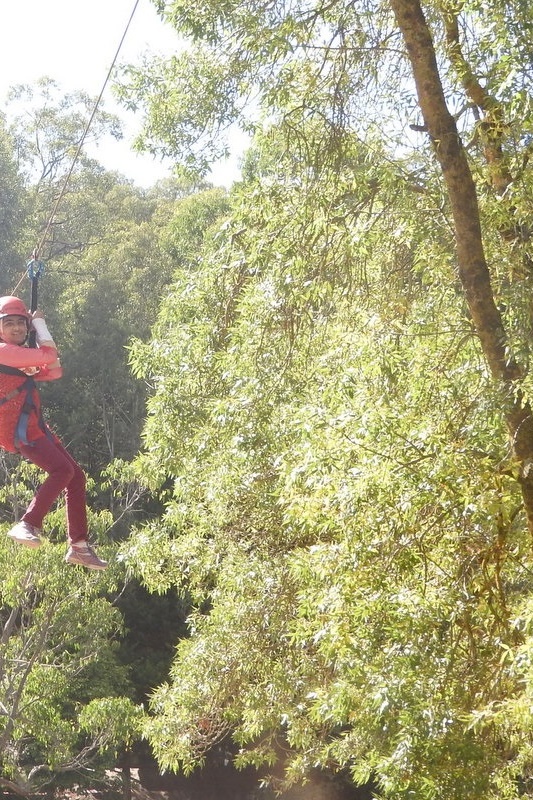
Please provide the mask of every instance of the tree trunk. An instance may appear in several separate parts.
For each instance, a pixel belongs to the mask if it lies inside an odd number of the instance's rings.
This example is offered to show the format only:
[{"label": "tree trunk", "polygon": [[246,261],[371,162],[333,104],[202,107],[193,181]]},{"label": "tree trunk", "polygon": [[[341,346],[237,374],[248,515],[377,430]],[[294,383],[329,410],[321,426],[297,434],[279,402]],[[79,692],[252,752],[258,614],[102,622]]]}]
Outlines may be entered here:
[{"label": "tree trunk", "polygon": [[390,0],[390,4],[405,42],[411,64],[421,111],[444,177],[454,223],[459,275],[473,323],[492,374],[502,387],[505,406],[505,418],[512,440],[514,451],[521,464],[520,482],[529,529],[533,537],[533,422],[530,407],[515,390],[515,382],[520,378],[521,370],[509,351],[507,338],[499,310],[496,306],[483,247],[479,209],[476,188],[456,124],[446,104],[430,31],[418,0]]},{"label": "tree trunk", "polygon": [[122,796],[123,800],[132,800],[132,790],[131,773],[129,765],[122,765]]}]

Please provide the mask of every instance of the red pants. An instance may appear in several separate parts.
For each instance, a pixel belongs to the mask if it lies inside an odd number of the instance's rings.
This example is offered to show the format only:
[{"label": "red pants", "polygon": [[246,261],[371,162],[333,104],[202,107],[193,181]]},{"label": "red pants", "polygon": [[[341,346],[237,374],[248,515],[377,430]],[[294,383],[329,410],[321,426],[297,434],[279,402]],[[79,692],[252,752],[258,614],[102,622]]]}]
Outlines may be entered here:
[{"label": "red pants", "polygon": [[82,469],[66,450],[56,436],[52,439],[44,436],[27,445],[20,445],[19,453],[49,474],[39,488],[21,519],[35,527],[42,528],[44,518],[64,489],[65,493],[68,538],[70,543],[75,543],[88,538],[86,498],[86,484],[85,475]]}]

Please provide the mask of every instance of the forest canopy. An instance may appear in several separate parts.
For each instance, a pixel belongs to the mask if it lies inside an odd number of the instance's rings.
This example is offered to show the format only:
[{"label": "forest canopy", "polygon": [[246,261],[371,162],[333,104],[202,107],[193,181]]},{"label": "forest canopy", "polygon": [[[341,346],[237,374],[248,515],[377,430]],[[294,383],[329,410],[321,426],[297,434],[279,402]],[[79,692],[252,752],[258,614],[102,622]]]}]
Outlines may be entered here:
[{"label": "forest canopy", "polygon": [[[532,643],[533,427],[531,413],[531,45],[532,12],[525,3],[299,2],[157,0],[156,7],[188,47],[176,56],[123,70],[116,89],[123,102],[147,112],[141,146],[176,160],[177,178],[144,192],[87,158],[80,163],[46,253],[51,265],[41,295],[63,351],[66,378],[47,392],[52,415],[91,476],[92,526],[113,565],[100,586],[83,579],[66,588],[58,549],[64,533],[58,509],[43,569],[56,576],[48,584],[26,553],[3,591],[3,679],[25,693],[27,713],[9,705],[2,754],[4,779],[33,788],[73,769],[79,752],[102,770],[147,742],[161,771],[192,773],[222,751],[238,768],[257,767],[258,797],[304,785],[319,774],[334,787],[365,787],[375,798],[520,798],[533,796],[531,747]],[[45,146],[37,153],[20,127],[4,128],[0,142],[0,182],[6,198],[0,259],[7,266],[25,248],[67,167],[68,157],[39,172],[34,165],[76,132],[76,116],[67,102],[52,115],[33,116]],[[238,124],[253,136],[238,180],[228,193],[205,182],[210,162],[225,150]],[[37,478],[29,469],[5,462],[1,504],[6,526]],[[48,631],[30,669],[20,672],[25,630]],[[75,636],[65,623],[66,591],[78,592],[83,613]],[[65,676],[89,670],[93,687],[77,706]],[[48,678],[64,651],[65,682]],[[10,575],[12,552],[5,542],[0,569]],[[50,736],[41,736],[33,708],[41,708]],[[15,276],[6,269],[6,291]]]},{"label": "forest canopy", "polygon": [[[191,44],[186,54],[127,75],[122,97],[145,97],[149,111],[143,144],[203,173],[227,125],[241,124],[256,131],[223,233],[204,251],[199,267],[178,271],[148,344],[139,342],[131,352],[134,371],[153,382],[139,466],[152,482],[174,486],[163,519],[132,534],[125,549],[129,565],[156,592],[175,585],[189,592],[199,608],[191,620],[191,637],[181,642],[169,679],[153,696],[148,732],[161,765],[190,768],[216,742],[230,734],[239,747],[238,764],[284,762],[286,782],[302,780],[312,767],[350,771],[355,784],[372,780],[383,797],[520,797],[530,793],[529,726],[523,715],[529,696],[529,596],[531,559],[530,264],[530,13],[522,4],[430,3],[258,3],[159,3],[160,12]],[[189,96],[204,98],[191,109]]]}]

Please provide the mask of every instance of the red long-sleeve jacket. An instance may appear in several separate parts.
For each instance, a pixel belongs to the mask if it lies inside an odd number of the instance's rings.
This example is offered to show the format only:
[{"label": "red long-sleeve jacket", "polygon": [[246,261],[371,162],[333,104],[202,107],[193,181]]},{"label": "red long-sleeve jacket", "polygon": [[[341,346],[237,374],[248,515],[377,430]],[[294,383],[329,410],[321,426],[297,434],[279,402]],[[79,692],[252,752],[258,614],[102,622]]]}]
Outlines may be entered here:
[{"label": "red long-sleeve jacket", "polygon": [[[49,368],[56,361],[58,357],[56,348],[45,345],[35,348],[28,348],[23,346],[8,344],[0,341],[0,364],[18,369],[33,377],[34,381],[45,381],[54,380],[62,376],[62,367]],[[15,392],[24,383],[25,377],[7,374],[0,372],[0,403],[4,397],[9,396],[8,401],[0,405],[0,447],[11,452],[16,452],[15,435],[17,425],[25,398],[25,392]],[[27,432],[28,443],[39,438],[46,435],[39,423],[40,410],[41,406],[39,393],[35,387],[32,391],[33,407],[29,417]]]}]

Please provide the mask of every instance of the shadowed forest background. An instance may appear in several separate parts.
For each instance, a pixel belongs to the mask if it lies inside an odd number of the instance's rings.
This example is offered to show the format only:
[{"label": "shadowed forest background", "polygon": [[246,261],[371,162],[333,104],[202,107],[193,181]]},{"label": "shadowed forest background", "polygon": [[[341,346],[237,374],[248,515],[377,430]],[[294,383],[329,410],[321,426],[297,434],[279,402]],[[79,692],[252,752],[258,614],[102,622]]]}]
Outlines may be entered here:
[{"label": "shadowed forest background", "polygon": [[[74,790],[128,798],[140,788],[185,800],[408,800],[514,800],[533,796],[533,419],[531,415],[533,121],[531,88],[533,11],[523,2],[294,2],[157,0],[163,23],[189,44],[172,58],[121,70],[114,83],[120,101],[146,116],[139,147],[176,160],[176,177],[142,190],[81,152],[45,241],[39,303],[61,352],[64,378],[41,389],[49,421],[88,473],[92,534],[110,568],[98,576],[64,565],[64,510],[49,515],[46,544],[36,555],[0,537],[0,785],[6,797],[66,796]],[[30,293],[24,271],[64,183],[94,100],[44,79],[34,86],[15,87],[0,125],[0,294]],[[5,532],[22,511],[42,475],[13,455],[0,455],[0,520]],[[239,124],[252,135],[239,182],[228,191],[207,183],[209,164],[223,153]],[[118,130],[103,103],[93,121],[91,137]]]}]

